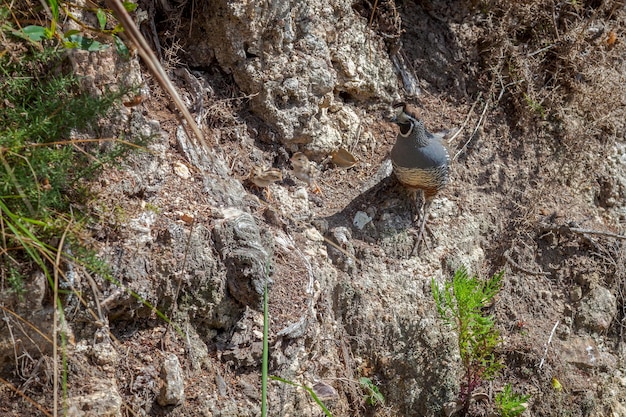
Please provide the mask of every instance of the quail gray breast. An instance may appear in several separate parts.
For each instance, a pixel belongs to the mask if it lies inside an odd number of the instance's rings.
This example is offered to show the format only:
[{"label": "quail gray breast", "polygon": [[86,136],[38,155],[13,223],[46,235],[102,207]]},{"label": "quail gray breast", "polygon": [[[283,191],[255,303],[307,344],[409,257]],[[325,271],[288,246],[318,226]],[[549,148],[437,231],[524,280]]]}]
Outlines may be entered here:
[{"label": "quail gray breast", "polygon": [[422,121],[417,118],[414,110],[404,102],[393,107],[398,110],[394,122],[401,128],[391,152],[391,159],[395,175],[402,184],[411,189],[422,190],[427,201],[431,199],[449,182],[449,155],[440,135],[433,134],[426,129]]},{"label": "quail gray breast", "polygon": [[[400,130],[395,144],[390,154],[393,167],[393,171],[400,182],[415,193],[418,217],[422,217],[419,231],[413,253],[417,251],[423,236],[427,220],[429,207],[433,198],[440,190],[446,186],[449,180],[449,164],[450,160],[448,152],[442,141],[442,136],[433,134],[426,129],[422,121],[417,118],[416,113],[411,107],[403,102],[393,107],[397,110],[397,114],[393,121],[399,126]],[[421,194],[421,204],[418,204],[417,196]]]}]

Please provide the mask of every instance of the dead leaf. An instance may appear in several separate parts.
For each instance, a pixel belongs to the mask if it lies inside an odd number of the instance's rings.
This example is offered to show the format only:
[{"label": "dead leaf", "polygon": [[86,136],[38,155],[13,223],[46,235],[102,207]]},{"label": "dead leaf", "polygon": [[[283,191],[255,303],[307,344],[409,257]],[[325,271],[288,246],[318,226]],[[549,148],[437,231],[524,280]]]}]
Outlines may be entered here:
[{"label": "dead leaf", "polygon": [[334,164],[341,168],[347,169],[352,167],[356,165],[358,161],[350,152],[343,148],[339,148],[338,150],[331,153],[331,159]]},{"label": "dead leaf", "polygon": [[180,219],[187,224],[191,224],[194,222],[194,218],[193,216],[186,213],[182,213],[184,214],[181,214]]}]

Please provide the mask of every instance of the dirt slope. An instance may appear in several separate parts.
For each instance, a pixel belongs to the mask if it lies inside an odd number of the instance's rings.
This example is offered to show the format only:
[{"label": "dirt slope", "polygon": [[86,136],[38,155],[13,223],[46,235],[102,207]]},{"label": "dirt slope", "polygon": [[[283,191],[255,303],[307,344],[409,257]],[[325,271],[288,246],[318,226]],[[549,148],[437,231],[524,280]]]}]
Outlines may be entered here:
[{"label": "dirt slope", "polygon": [[[145,72],[140,74],[150,91],[142,105],[127,109],[120,130],[154,137],[149,147],[89,186],[98,197],[90,204],[99,221],[91,231],[100,255],[111,264],[115,279],[172,319],[172,327],[129,292],[100,277],[78,283],[88,306],[99,314],[98,322],[79,305],[67,311],[75,341],[69,352],[69,415],[260,416],[261,297],[264,277],[270,275],[270,374],[315,388],[335,416],[439,416],[445,403],[456,400],[460,373],[454,335],[437,318],[430,285],[433,278],[441,284],[462,264],[481,277],[506,270],[504,287],[490,310],[504,339],[499,352],[505,366],[501,376],[483,385],[488,399],[473,406],[471,415],[489,415],[495,394],[507,383],[532,396],[526,416],[626,416],[626,351],[624,347],[626,260],[624,241],[626,217],[625,40],[626,12],[621,2],[454,2],[448,1],[356,3],[312,0],[305,2],[216,1],[209,4],[140,4],[151,13],[141,28],[159,52],[206,134],[210,149],[197,150],[182,133],[170,103]],[[388,119],[392,103],[401,99],[418,105],[428,130],[446,131],[452,162],[452,182],[433,203],[427,245],[415,256],[412,200],[384,167],[397,133]],[[33,398],[50,403],[50,352],[27,350],[31,358],[18,373],[9,348],[1,374]],[[269,393],[270,416],[317,416],[323,413],[304,390],[272,381]],[[305,152],[314,163],[320,194],[294,176],[289,159],[295,152]],[[37,410],[13,393],[3,390],[0,410],[8,415],[33,415]],[[279,169],[284,177],[263,191],[246,179],[255,167]],[[367,406],[358,379],[371,377],[385,397],[385,405]],[[352,167],[337,166],[331,153],[345,147],[359,161]],[[51,309],[45,298],[14,307],[31,320],[28,311]],[[111,56],[104,73],[113,73],[117,57]],[[369,219],[360,228],[354,219]],[[553,389],[554,377],[564,389]]]}]

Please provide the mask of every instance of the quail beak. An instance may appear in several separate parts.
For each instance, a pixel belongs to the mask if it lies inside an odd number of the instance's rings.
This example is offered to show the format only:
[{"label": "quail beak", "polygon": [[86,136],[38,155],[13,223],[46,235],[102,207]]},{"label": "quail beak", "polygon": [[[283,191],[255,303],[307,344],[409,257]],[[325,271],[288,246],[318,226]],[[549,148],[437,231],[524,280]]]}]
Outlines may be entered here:
[{"label": "quail beak", "polygon": [[398,103],[393,106],[393,109],[395,113],[390,119],[391,122],[398,124],[400,123],[398,119],[400,115],[404,112],[406,104],[404,103]]}]

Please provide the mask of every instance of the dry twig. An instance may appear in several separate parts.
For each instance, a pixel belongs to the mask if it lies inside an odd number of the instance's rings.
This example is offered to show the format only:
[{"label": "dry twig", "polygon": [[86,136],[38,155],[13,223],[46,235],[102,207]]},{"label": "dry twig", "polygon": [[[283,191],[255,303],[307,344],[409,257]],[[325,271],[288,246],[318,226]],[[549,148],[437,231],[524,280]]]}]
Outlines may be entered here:
[{"label": "dry twig", "polygon": [[541,369],[543,365],[547,355],[549,345],[560,322],[560,320],[555,323],[554,327],[553,327],[548,340],[545,346],[544,354],[541,360],[538,368]]},{"label": "dry twig", "polygon": [[510,265],[516,269],[521,271],[529,275],[538,276],[548,276],[551,274],[546,272],[540,271],[534,271],[527,268],[523,267],[517,263],[511,258],[509,254],[509,250],[506,250],[503,255],[506,260]]},{"label": "dry twig", "polygon": [[[475,107],[479,101],[482,95],[482,92],[479,92],[477,98],[472,105],[464,121],[460,127],[454,134],[454,135],[447,140],[451,142],[460,134],[467,124],[473,112]],[[455,155],[454,160],[456,159],[460,152]]]},{"label": "dry twig", "polygon": [[[484,117],[489,106],[491,102],[491,99],[488,99],[486,102],[482,112],[478,121],[472,133],[468,139],[459,151],[454,155],[453,161],[457,159],[460,154],[463,153],[476,134],[482,123]],[[479,101],[481,95],[479,95],[468,115],[468,119],[473,109],[475,104]]]}]

